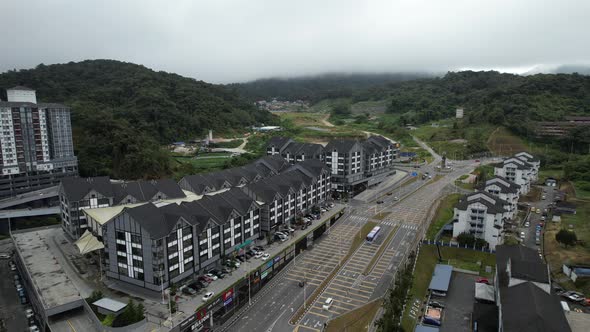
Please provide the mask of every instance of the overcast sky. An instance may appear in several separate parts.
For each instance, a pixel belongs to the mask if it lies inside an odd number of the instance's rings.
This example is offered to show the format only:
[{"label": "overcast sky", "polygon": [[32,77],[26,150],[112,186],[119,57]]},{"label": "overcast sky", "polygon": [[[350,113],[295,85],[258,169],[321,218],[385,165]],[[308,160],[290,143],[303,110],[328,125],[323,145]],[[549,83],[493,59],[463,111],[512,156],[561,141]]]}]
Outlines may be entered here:
[{"label": "overcast sky", "polygon": [[273,76],[296,76],[328,72],[383,72],[442,71],[464,69],[495,69],[514,72],[525,72],[536,66],[540,68],[562,64],[590,64],[590,0],[343,0],[194,0],[190,1],[110,0],[1,0],[0,5],[0,30],[2,34],[0,52],[0,71],[33,67],[40,63],[50,64],[91,59],[109,58],[141,64],[156,70],[163,70],[215,83],[226,83]]}]

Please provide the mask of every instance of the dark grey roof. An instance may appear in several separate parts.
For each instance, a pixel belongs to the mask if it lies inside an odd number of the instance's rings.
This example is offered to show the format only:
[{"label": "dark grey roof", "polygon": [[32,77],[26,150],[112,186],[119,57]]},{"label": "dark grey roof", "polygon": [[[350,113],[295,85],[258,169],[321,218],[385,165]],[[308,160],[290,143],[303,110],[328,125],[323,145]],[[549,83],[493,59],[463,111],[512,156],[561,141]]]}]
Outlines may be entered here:
[{"label": "dark grey roof", "polygon": [[513,262],[523,261],[535,263],[542,264],[542,260],[540,259],[537,251],[533,249],[524,246],[518,245],[497,245],[495,251],[496,249],[496,263],[498,267],[498,271],[505,271],[507,263],[509,259]]},{"label": "dark grey roof", "polygon": [[38,107],[38,105],[34,103],[26,102],[16,102],[0,101],[0,107],[27,107],[34,108]]},{"label": "dark grey roof", "polygon": [[266,156],[261,158],[256,161],[255,162],[256,165],[263,166],[269,169],[273,174],[277,174],[281,172],[283,170],[290,166],[290,165],[285,159],[280,156],[276,155],[272,156]]},{"label": "dark grey roof", "polygon": [[18,86],[13,87],[6,90],[20,90],[31,91],[35,91],[35,90],[25,86],[18,85]]},{"label": "dark grey roof", "polygon": [[66,197],[70,201],[77,201],[81,200],[92,190],[94,190],[106,197],[114,197],[114,192],[109,177],[92,177],[88,178],[74,177],[68,177],[61,180],[61,186]]},{"label": "dark grey roof", "polygon": [[288,153],[291,155],[295,155],[297,156],[301,155],[310,156],[320,155],[323,150],[323,146],[319,144],[307,143],[303,143],[293,142],[288,144],[286,148],[281,153]]},{"label": "dark grey roof", "polygon": [[288,168],[283,172],[289,172],[295,170],[299,170],[304,173],[311,177],[317,178],[323,171],[328,171],[329,167],[323,162],[319,160],[315,159],[307,159],[297,163]]},{"label": "dark grey roof", "polygon": [[293,141],[291,139],[287,137],[275,136],[270,139],[267,145],[267,147],[269,147],[273,146],[278,149],[281,150],[288,144]]},{"label": "dark grey roof", "polygon": [[249,197],[246,193],[238,188],[233,188],[228,191],[217,195],[224,200],[235,209],[242,215],[248,212],[253,205],[258,206],[253,199]]},{"label": "dark grey roof", "polygon": [[535,262],[531,262],[523,260],[515,260],[511,262],[511,276],[514,278],[538,282],[549,283],[548,270],[546,265],[541,263]]},{"label": "dark grey roof", "polygon": [[[523,151],[520,152],[515,154],[514,156],[518,158],[524,158],[529,162],[539,162],[540,160],[539,158],[532,155],[527,152]],[[521,153],[526,153],[532,156],[532,158],[530,158],[526,155],[516,156]]]},{"label": "dark grey roof", "polygon": [[378,146],[382,149],[386,149],[389,146],[394,144],[383,136],[375,135],[371,135],[366,141],[370,142]]},{"label": "dark grey roof", "polygon": [[122,212],[127,214],[144,229],[149,233],[152,239],[158,239],[167,236],[173,229],[182,214],[182,210],[176,204],[172,204],[164,208],[157,208],[153,203],[149,203],[130,208],[125,208]]},{"label": "dark grey roof", "polygon": [[[520,189],[520,185],[518,185],[515,183],[510,181],[503,177],[497,176],[495,176],[495,177],[491,179],[486,181],[484,187],[485,188],[492,185],[496,185],[500,188],[502,193],[518,193]],[[500,181],[494,181],[492,180],[497,179],[502,180]]]},{"label": "dark grey roof", "polygon": [[169,199],[187,197],[177,183],[170,179],[161,179],[157,180],[146,181],[142,180],[113,184],[115,195],[115,204],[119,204],[125,197],[129,195],[140,201],[147,201],[159,198],[155,196],[159,193],[164,195],[159,199]]},{"label": "dark grey roof", "polygon": [[480,203],[486,206],[488,212],[496,214],[506,212],[505,206],[511,205],[509,203],[501,199],[486,192],[476,192],[471,194],[463,196],[460,200],[456,207],[457,209],[462,210],[466,210],[470,204],[476,203]]},{"label": "dark grey roof", "polygon": [[357,140],[349,139],[339,139],[337,140],[332,140],[328,143],[324,149],[324,151],[329,152],[335,150],[340,153],[346,153],[350,151],[358,142]]},{"label": "dark grey roof", "polygon": [[516,157],[512,157],[505,160],[504,160],[502,164],[505,165],[509,163],[515,164],[518,170],[519,169],[524,170],[528,170],[533,168],[533,165],[532,165],[526,161],[520,159]]},{"label": "dark grey roof", "polygon": [[503,331],[508,332],[569,332],[571,330],[558,299],[555,295],[549,294],[537,286],[530,282],[526,282],[509,288],[505,287],[500,289]]}]

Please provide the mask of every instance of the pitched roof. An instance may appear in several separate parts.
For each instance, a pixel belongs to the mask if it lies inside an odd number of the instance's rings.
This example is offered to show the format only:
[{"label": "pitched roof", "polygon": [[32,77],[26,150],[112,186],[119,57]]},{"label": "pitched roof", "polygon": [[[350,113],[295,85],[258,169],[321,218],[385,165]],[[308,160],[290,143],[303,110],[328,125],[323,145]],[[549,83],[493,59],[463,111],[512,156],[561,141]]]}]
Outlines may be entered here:
[{"label": "pitched roof", "polygon": [[502,319],[503,331],[508,332],[567,332],[571,330],[563,311],[556,296],[549,294],[537,286],[530,282],[526,282],[509,288],[501,288],[502,314]]},{"label": "pitched roof", "polygon": [[326,151],[330,151],[335,150],[339,152],[340,153],[345,153],[351,150],[355,145],[359,143],[357,140],[349,139],[338,139],[336,140],[332,140],[326,145],[325,150]]},{"label": "pitched roof", "polygon": [[538,282],[549,283],[549,279],[547,267],[546,265],[541,263],[522,260],[515,260],[511,262],[511,276],[515,278],[532,281]]},{"label": "pitched roof", "polygon": [[[520,245],[498,245],[496,248],[496,264],[498,268],[498,271],[506,271],[507,264],[510,259],[512,266],[518,265],[519,262],[526,262],[545,266],[544,271],[546,275],[547,272],[546,267],[540,258],[536,250]],[[522,267],[517,267],[517,273],[522,279],[527,268],[523,263]],[[498,274],[501,276],[504,274]]]},{"label": "pitched roof", "polygon": [[319,160],[315,159],[307,159],[297,163],[288,168],[283,172],[288,172],[296,170],[299,170],[305,174],[312,177],[316,178],[325,170],[329,170],[329,167],[323,162]]},{"label": "pitched roof", "polygon": [[146,181],[142,180],[119,183],[113,183],[113,190],[115,194],[115,204],[118,204],[123,199],[129,195],[140,201],[148,201],[154,199],[158,193],[162,193],[165,196],[161,199],[165,198],[169,199],[187,197],[176,182],[170,179],[162,179],[157,180]]},{"label": "pitched roof", "polygon": [[35,91],[35,90],[25,86],[17,85],[19,86],[15,86],[11,88],[7,89],[7,91],[10,90],[18,90],[31,91]]},{"label": "pitched roof", "polygon": [[285,145],[290,144],[288,143],[293,141],[290,138],[286,137],[279,136],[275,136],[270,139],[267,145],[267,147],[269,147],[273,146],[279,149],[281,149],[285,147]]},{"label": "pitched roof", "polygon": [[33,108],[38,107],[38,105],[33,103],[27,102],[16,102],[0,101],[0,107],[29,107]]},{"label": "pitched roof", "polygon": [[468,206],[474,203],[478,203],[482,204],[486,206],[489,213],[501,213],[506,212],[505,206],[510,205],[509,203],[501,199],[486,192],[476,192],[462,197],[459,202],[455,207],[460,210],[467,210]]},{"label": "pitched roof", "polygon": [[88,178],[74,177],[69,177],[61,179],[61,184],[66,198],[70,201],[78,201],[82,199],[92,190],[96,191],[106,197],[114,197],[114,192],[109,177],[103,176],[105,177],[92,177]]},{"label": "pitched roof", "polygon": [[135,207],[129,208],[125,208],[121,213],[126,213],[145,230],[149,233],[152,239],[158,239],[167,236],[174,228],[182,214],[182,210],[175,204],[170,204],[164,207],[158,208],[152,202]]},{"label": "pitched roof", "polygon": [[488,186],[495,185],[499,187],[501,193],[518,193],[520,188],[520,186],[515,183],[510,181],[503,177],[497,176],[495,176],[495,177],[486,181],[484,186],[483,187],[483,188],[487,188]]}]

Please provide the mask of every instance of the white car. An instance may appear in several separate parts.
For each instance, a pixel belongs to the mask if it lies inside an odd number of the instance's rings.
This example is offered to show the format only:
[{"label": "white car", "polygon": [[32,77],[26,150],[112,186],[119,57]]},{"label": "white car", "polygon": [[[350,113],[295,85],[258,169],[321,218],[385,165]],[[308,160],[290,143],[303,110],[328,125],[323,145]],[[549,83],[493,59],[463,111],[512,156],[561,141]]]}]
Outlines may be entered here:
[{"label": "white car", "polygon": [[205,274],[205,276],[211,278],[213,280],[217,280],[218,278],[217,276],[211,273],[207,273],[209,274]]},{"label": "white car", "polygon": [[584,296],[581,293],[573,291],[569,291],[562,294],[560,295],[571,301],[576,302],[580,302],[584,300]]},{"label": "white car", "polygon": [[203,301],[205,302],[209,300],[213,297],[214,293],[215,292],[207,292],[202,298]]},{"label": "white car", "polygon": [[264,253],[262,256],[262,260],[264,261],[268,259],[270,256],[268,253]]},{"label": "white car", "polygon": [[277,231],[279,232],[275,232],[276,235],[281,236],[287,236],[289,235],[283,232]]},{"label": "white car", "polygon": [[253,256],[257,259],[260,258],[265,254],[262,252],[257,252],[255,256]]},{"label": "white car", "polygon": [[25,315],[27,319],[33,317],[34,315],[34,313],[32,309],[26,309],[25,311]]},{"label": "white car", "polygon": [[11,255],[7,253],[0,253],[0,259],[10,259],[11,257]]},{"label": "white car", "polygon": [[525,222],[524,226],[527,227],[531,226],[530,225],[530,222],[526,221],[528,222]]},{"label": "white car", "polygon": [[525,237],[525,232],[520,232],[520,238],[524,239]]},{"label": "white car", "polygon": [[29,332],[38,332],[40,331],[38,327],[35,325],[33,325],[29,327]]},{"label": "white car", "polygon": [[324,311],[325,310],[329,310],[331,306],[333,303],[333,299],[331,298],[327,298],[322,307]]}]

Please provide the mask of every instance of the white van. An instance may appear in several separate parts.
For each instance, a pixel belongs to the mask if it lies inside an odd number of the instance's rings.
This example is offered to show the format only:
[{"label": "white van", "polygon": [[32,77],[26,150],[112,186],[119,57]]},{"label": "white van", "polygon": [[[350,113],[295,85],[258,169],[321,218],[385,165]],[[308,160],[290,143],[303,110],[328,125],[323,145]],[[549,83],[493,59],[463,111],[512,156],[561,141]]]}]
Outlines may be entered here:
[{"label": "white van", "polygon": [[322,307],[325,310],[329,310],[333,302],[333,299],[331,298],[327,298]]}]

